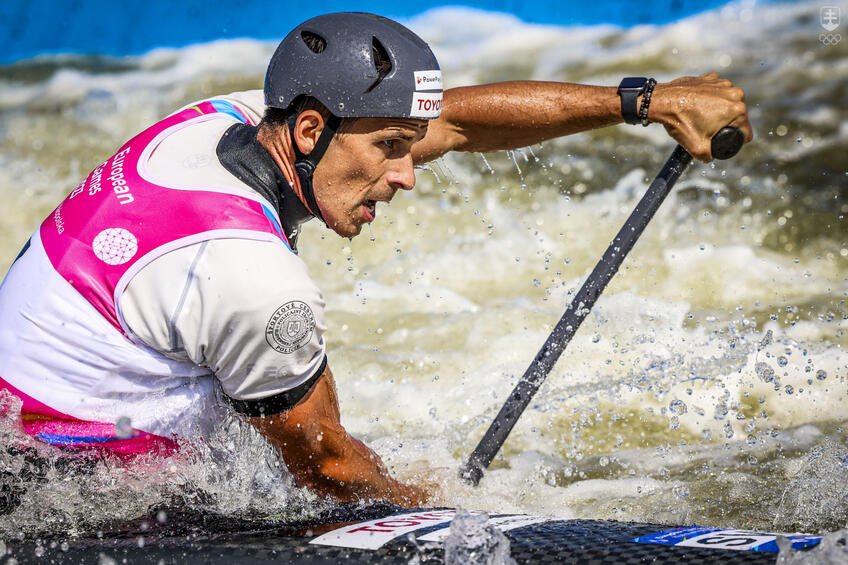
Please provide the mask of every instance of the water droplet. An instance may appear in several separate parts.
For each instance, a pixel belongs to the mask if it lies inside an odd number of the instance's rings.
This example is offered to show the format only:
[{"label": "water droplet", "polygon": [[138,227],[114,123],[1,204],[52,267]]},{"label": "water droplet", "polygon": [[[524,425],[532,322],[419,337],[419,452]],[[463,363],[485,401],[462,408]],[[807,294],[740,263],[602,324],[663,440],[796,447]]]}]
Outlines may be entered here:
[{"label": "water droplet", "polygon": [[111,557],[103,553],[99,553],[98,565],[118,565],[117,561]]},{"label": "water droplet", "polygon": [[133,432],[131,418],[124,416],[120,416],[117,420],[115,424],[115,433],[118,438],[126,439],[132,436]]},{"label": "water droplet", "polygon": [[760,343],[760,348],[764,348],[771,344],[773,339],[773,334],[772,330],[768,330]]},{"label": "water droplet", "polygon": [[755,366],[755,371],[761,380],[766,383],[774,381],[774,370],[767,364],[763,362],[758,362]]},{"label": "water droplet", "polygon": [[669,409],[672,413],[680,415],[687,413],[687,406],[682,400],[676,399],[669,403]]},{"label": "water droplet", "polygon": [[790,394],[790,395],[794,393],[794,387],[791,385],[786,385],[784,389],[786,393],[786,394]]},{"label": "water droplet", "polygon": [[601,336],[599,334],[595,334],[592,338],[592,343],[597,343],[601,340]]},{"label": "water droplet", "polygon": [[669,420],[669,429],[672,430],[677,430],[680,426],[679,418],[676,416],[672,416]]},{"label": "water droplet", "polygon": [[828,377],[826,371],[822,370],[818,370],[816,373],[816,378],[819,380],[824,380]]},{"label": "water droplet", "polygon": [[606,467],[609,463],[609,458],[605,456],[602,456],[599,460],[599,465],[602,467]]},{"label": "water droplet", "polygon": [[788,363],[788,359],[784,356],[779,356],[776,361],[780,367],[785,367]]}]

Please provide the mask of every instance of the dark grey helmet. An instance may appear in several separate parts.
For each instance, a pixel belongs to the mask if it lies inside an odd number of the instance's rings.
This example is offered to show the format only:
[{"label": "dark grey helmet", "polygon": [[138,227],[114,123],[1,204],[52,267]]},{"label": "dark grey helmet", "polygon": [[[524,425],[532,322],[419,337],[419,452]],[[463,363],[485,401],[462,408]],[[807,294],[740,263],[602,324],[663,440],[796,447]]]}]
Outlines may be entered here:
[{"label": "dark grey helmet", "polygon": [[365,13],[333,13],[315,17],[296,27],[278,46],[269,64],[264,87],[266,103],[269,107],[286,109],[298,96],[308,95],[317,99],[332,113],[340,118],[376,117],[429,119],[438,118],[441,109],[442,83],[438,62],[426,42],[404,26],[387,18]]}]

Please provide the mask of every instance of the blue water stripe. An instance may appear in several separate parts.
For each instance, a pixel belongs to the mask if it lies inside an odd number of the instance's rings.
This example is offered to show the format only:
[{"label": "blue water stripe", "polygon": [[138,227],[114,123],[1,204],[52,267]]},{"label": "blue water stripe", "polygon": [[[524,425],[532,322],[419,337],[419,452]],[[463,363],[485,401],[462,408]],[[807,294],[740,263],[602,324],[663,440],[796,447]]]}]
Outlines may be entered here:
[{"label": "blue water stripe", "polygon": [[264,205],[261,206],[265,215],[270,221],[283,242],[290,251],[292,249],[283,234],[281,228],[281,226],[272,212]]},{"label": "blue water stripe", "polygon": [[227,101],[221,100],[211,100],[210,102],[215,109],[220,113],[223,113],[231,116],[235,118],[242,123],[246,123],[245,117],[235,108],[233,104]]},{"label": "blue water stripe", "polygon": [[121,440],[130,439],[141,437],[141,434],[137,435],[125,437],[112,437],[90,436],[72,436],[56,434],[40,433],[35,436],[47,443],[57,445],[73,445],[87,443],[102,443]]}]

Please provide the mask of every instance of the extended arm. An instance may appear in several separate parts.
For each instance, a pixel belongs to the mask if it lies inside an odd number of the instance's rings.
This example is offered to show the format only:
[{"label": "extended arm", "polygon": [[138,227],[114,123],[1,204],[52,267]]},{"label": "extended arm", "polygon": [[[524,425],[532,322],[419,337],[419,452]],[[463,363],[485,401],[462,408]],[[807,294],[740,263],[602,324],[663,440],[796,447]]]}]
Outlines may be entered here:
[{"label": "extended arm", "polygon": [[360,441],[352,437],[342,426],[333,376],[328,365],[322,376],[302,400],[291,410],[275,416],[251,418],[250,422],[278,448],[288,468],[299,484],[323,496],[329,495],[343,501],[372,498],[385,500],[403,506],[411,507],[422,504],[426,499],[426,493],[418,488],[403,484],[392,478],[379,456]]},{"label": "extended arm", "polygon": [[[422,163],[436,158],[451,150],[476,152],[510,149],[531,145],[553,138],[623,122],[617,88],[552,82],[517,81],[450,89],[445,91],[441,117],[430,124],[426,137],[413,148],[415,163]],[[696,77],[685,77],[656,85],[649,109],[648,119],[664,125],[667,131],[695,157],[706,162],[710,160],[709,141],[723,126],[732,125],[741,129],[747,142],[753,138],[742,91],[714,73]]]}]

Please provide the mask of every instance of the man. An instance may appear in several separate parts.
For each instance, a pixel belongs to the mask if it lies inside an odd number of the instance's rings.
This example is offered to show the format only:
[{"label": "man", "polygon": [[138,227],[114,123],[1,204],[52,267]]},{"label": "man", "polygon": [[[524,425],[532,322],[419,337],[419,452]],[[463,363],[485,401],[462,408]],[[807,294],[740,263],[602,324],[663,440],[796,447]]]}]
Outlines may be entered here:
[{"label": "man", "polygon": [[165,455],[212,432],[229,409],[244,415],[277,449],[298,483],[336,499],[379,498],[403,505],[422,504],[428,492],[392,479],[378,456],[342,428],[333,376],[327,361],[322,297],[295,251],[300,224],[315,216],[342,237],[352,237],[376,217],[376,208],[415,184],[413,166],[452,151],[488,151],[520,147],[584,130],[621,123],[658,122],[698,159],[709,162],[709,140],[722,126],[733,125],[752,138],[742,91],[714,74],[657,84],[643,79],[625,79],[619,88],[556,83],[516,82],[442,90],[441,72],[427,44],[394,21],[366,14],[343,13],[317,17],[297,27],[281,42],[269,65],[264,92],[237,93],[188,106],[134,137],[91,173],[44,222],[23,249],[0,288],[0,386],[22,401],[21,416],[25,432],[63,449],[105,449],[123,458],[154,451]]}]

